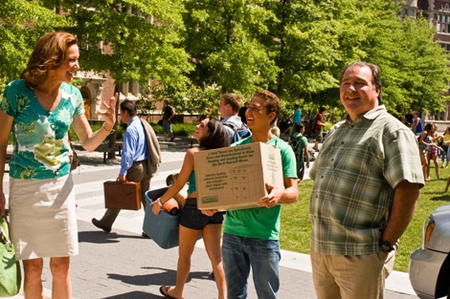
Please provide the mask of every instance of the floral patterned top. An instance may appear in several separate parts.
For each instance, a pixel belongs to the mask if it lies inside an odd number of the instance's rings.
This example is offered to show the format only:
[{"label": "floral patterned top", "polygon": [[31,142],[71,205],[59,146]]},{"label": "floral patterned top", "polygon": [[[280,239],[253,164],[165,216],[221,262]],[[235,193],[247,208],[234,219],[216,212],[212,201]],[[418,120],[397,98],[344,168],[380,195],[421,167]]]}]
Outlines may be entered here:
[{"label": "floral patterned top", "polygon": [[70,173],[70,165],[68,155],[69,147],[68,132],[74,116],[84,113],[83,99],[79,90],[70,84],[62,83],[60,87],[62,94],[60,102],[56,108],[50,111],[46,110],[39,102],[32,89],[26,86],[24,80],[14,80],[6,87],[0,105],[0,109],[14,118],[12,131],[14,148],[10,164],[10,177],[18,179],[47,179],[61,177]]}]

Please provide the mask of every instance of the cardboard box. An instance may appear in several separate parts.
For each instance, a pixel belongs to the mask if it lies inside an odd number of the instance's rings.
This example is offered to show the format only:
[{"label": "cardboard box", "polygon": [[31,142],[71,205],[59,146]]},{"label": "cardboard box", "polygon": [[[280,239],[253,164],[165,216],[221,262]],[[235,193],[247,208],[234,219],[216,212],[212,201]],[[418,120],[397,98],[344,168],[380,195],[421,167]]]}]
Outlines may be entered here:
[{"label": "cardboard box", "polygon": [[194,154],[194,165],[196,177],[197,193],[197,204],[199,209],[214,209],[225,210],[242,209],[256,207],[259,199],[267,195],[267,191],[265,187],[266,182],[284,190],[283,173],[280,150],[274,146],[259,142],[238,146],[202,151]]},{"label": "cardboard box", "polygon": [[171,248],[179,245],[179,241],[178,237],[179,233],[179,215],[172,215],[168,213],[162,209],[160,215],[154,215],[151,208],[149,205],[150,203],[160,197],[169,188],[165,187],[163,188],[146,191],[145,194],[147,206],[145,212],[143,227],[143,231],[155,242],[162,248],[165,249]]}]

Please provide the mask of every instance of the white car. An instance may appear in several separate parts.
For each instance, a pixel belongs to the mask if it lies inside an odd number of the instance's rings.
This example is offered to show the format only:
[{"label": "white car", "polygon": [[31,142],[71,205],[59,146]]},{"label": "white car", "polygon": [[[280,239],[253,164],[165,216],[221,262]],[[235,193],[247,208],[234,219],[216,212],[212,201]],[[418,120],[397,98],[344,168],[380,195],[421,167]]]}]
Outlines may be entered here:
[{"label": "white car", "polygon": [[438,298],[450,295],[450,205],[445,205],[434,210],[425,221],[423,227],[423,235],[422,246],[411,254],[409,266],[409,277],[412,286],[417,295],[421,298]]}]

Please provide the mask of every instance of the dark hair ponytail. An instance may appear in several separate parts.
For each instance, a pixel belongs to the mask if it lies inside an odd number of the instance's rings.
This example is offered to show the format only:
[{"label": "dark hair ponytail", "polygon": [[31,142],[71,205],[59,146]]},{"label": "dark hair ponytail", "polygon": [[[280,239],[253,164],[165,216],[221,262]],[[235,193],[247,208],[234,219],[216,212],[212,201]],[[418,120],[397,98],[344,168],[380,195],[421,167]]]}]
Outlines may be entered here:
[{"label": "dark hair ponytail", "polygon": [[209,135],[199,141],[199,146],[206,150],[230,146],[230,138],[225,128],[221,122],[213,118],[209,118],[209,121],[207,125],[209,133]]}]

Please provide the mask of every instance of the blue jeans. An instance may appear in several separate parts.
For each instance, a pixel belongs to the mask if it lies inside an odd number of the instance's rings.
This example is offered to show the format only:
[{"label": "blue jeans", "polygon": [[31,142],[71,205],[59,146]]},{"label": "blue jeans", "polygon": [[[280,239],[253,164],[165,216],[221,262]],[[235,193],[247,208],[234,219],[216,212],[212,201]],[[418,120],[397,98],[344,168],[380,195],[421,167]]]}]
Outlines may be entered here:
[{"label": "blue jeans", "polygon": [[258,298],[268,299],[273,298],[278,298],[278,293],[280,285],[279,272],[279,262],[281,258],[280,250],[278,241],[241,237],[225,233],[223,236],[222,251],[223,265],[226,277],[227,291],[229,299],[243,299],[247,298],[248,286],[248,279],[251,266],[253,273],[253,279]]}]

